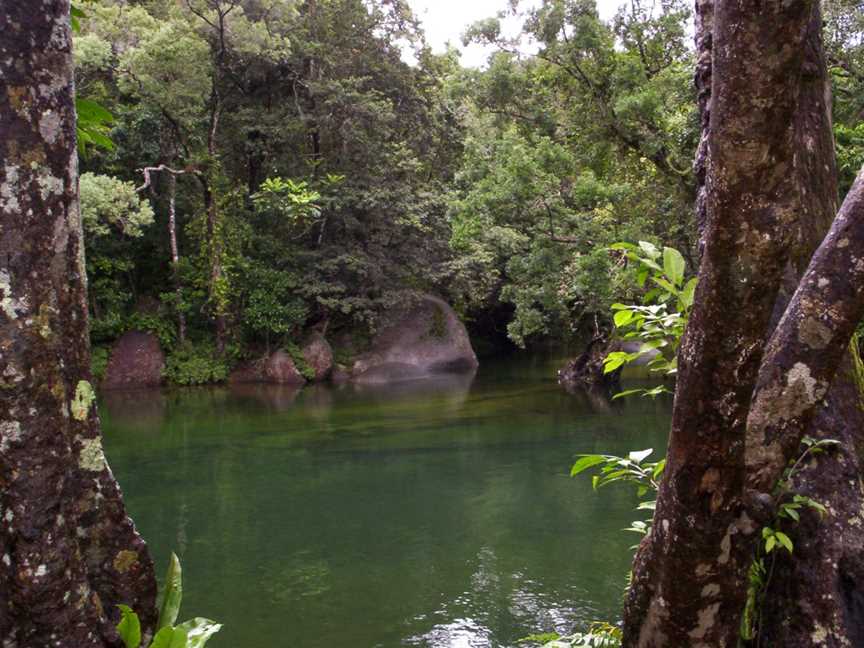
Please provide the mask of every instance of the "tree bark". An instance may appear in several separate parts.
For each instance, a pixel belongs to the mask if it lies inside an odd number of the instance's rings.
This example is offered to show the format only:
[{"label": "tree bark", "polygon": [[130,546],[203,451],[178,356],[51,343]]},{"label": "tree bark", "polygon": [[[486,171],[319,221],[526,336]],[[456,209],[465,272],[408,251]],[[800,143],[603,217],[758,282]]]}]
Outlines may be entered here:
[{"label": "tree bark", "polygon": [[147,633],[155,623],[155,580],[149,552],[126,513],[118,485],[104,459],[89,366],[90,356],[83,241],[77,195],[77,163],[69,0],[45,0],[36,12],[29,3],[0,2],[0,175],[0,415],[0,633],[5,648],[68,647],[83,648],[119,645],[115,627],[118,603],[128,604],[138,612]]},{"label": "tree bark", "polygon": [[[847,443],[839,455],[829,455],[819,461],[837,464],[834,475],[857,475],[855,428],[844,426],[841,412],[851,415],[850,425],[860,420],[855,387],[846,373],[827,393],[852,332],[837,319],[831,352],[821,358],[819,379],[793,380],[795,390],[807,385],[801,404],[788,397],[784,404],[752,393],[756,383],[777,389],[777,355],[762,356],[765,339],[772,326],[772,305],[785,306],[802,270],[836,209],[836,180],[817,3],[804,2],[764,2],[756,7],[720,0],[713,9],[705,0],[697,4],[698,30],[711,23],[712,35],[698,34],[697,83],[711,78],[710,98],[699,92],[706,133],[697,163],[705,166],[705,250],[694,312],[679,355],[680,370],[669,456],[653,529],[638,551],[625,614],[625,646],[736,646],[747,585],[746,576],[760,528],[759,493],[770,492],[807,429],[818,435],[832,434]],[[814,646],[836,631],[840,646],[854,636],[838,622],[839,604],[825,616],[826,603],[812,597],[799,608],[803,619],[793,631],[779,605],[768,604],[763,621],[764,636],[784,639],[765,645]],[[756,467],[765,456],[756,431],[769,403],[778,416],[806,413],[766,471]],[[769,594],[789,596],[792,573],[818,574],[820,555],[804,550],[770,585]],[[837,235],[829,238],[813,284],[817,288],[829,263],[834,273],[856,273],[848,252]],[[801,529],[804,544],[837,556],[862,543],[856,533],[843,548],[811,521]],[[855,287],[837,283],[835,296],[848,320],[859,312]],[[845,500],[824,499],[840,513],[861,499],[858,478],[842,490]],[[788,337],[801,298],[796,297],[774,335]],[[802,489],[816,492],[813,469],[798,478]],[[832,585],[818,589],[827,601],[838,588]],[[844,212],[859,213],[853,195]],[[843,216],[834,225],[836,231],[847,232]],[[800,340],[795,340],[793,355],[802,353]],[[809,620],[812,637],[801,632]],[[823,579],[844,586],[837,577]],[[817,326],[814,341],[825,331]],[[759,471],[764,479],[752,483]]]}]

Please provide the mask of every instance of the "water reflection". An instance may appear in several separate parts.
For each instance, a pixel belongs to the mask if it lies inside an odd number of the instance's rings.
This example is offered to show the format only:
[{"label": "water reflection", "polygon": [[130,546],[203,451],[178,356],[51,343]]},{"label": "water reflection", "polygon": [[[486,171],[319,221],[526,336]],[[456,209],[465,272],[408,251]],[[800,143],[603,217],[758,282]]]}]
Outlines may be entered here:
[{"label": "water reflection", "polygon": [[105,415],[122,424],[126,429],[140,433],[156,433],[162,425],[166,415],[167,399],[164,393],[155,389],[143,389],[139,390],[107,390],[100,399],[100,411]]},{"label": "water reflection", "polygon": [[505,648],[532,632],[569,631],[577,624],[617,614],[633,539],[619,531],[631,521],[635,503],[630,491],[611,488],[594,494],[588,482],[576,483],[567,474],[574,453],[661,447],[668,423],[668,402],[637,399],[606,413],[581,397],[565,393],[555,384],[554,369],[517,364],[482,368],[477,377],[457,376],[384,388],[319,386],[299,391],[260,385],[170,392],[155,399],[147,436],[125,406],[106,406],[106,450],[136,521],[163,566],[171,549],[180,551],[184,566],[184,616],[205,615],[225,623],[225,631],[212,641],[213,648],[322,648],[336,645],[362,648],[408,646]]}]

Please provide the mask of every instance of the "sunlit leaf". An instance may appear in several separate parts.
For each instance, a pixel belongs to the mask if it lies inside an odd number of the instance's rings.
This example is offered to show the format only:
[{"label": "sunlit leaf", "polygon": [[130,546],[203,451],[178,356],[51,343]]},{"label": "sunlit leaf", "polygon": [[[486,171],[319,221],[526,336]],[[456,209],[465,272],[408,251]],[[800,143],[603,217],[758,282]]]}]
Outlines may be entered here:
[{"label": "sunlit leaf", "polygon": [[604,456],[600,455],[585,455],[580,457],[580,459],[575,462],[571,470],[571,476],[575,476],[587,469],[602,463],[606,460]]},{"label": "sunlit leaf", "polygon": [[636,463],[640,463],[646,458],[653,452],[653,448],[640,451],[634,451],[629,453],[628,458],[632,461]]},{"label": "sunlit leaf", "polygon": [[664,247],[663,252],[663,270],[666,276],[675,287],[682,285],[686,264],[684,258],[678,250],[670,247]]},{"label": "sunlit leaf", "polygon": [[169,566],[165,578],[164,589],[161,595],[161,603],[159,607],[159,614],[158,618],[157,629],[161,629],[169,626],[173,626],[177,618],[182,600],[182,571],[178,557],[172,552],[169,563]]}]

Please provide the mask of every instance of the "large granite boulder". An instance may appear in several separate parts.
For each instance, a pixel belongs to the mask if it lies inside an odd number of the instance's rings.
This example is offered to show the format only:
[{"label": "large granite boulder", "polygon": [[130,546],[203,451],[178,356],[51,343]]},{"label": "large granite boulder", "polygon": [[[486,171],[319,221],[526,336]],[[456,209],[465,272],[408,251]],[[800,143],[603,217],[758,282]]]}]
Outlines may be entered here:
[{"label": "large granite boulder", "polygon": [[319,382],[324,380],[329,376],[333,366],[333,354],[331,346],[320,332],[313,331],[306,338],[301,349],[303,357],[314,375],[311,379],[315,382]]},{"label": "large granite boulder", "polygon": [[302,385],[307,381],[300,372],[291,356],[282,349],[256,360],[241,365],[234,370],[229,377],[229,383],[265,383],[285,385]]},{"label": "large granite boulder", "polygon": [[478,362],[465,327],[450,306],[441,299],[428,295],[422,295],[409,306],[384,314],[383,324],[370,349],[355,360],[351,373],[352,381],[366,384],[385,383],[450,373],[454,374],[475,372]]},{"label": "large granite boulder", "polygon": [[151,333],[140,331],[129,331],[119,338],[113,345],[102,383],[104,389],[126,389],[158,386],[162,383],[165,364],[165,357],[157,337]]}]

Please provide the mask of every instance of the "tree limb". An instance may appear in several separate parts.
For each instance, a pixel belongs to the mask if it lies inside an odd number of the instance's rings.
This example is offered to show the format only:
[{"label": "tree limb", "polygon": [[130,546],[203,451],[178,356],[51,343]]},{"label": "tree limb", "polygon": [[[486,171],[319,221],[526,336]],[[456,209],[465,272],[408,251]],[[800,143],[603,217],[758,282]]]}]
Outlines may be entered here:
[{"label": "tree limb", "polygon": [[770,492],[789,460],[797,450],[808,426],[833,380],[855,329],[864,315],[864,168],[858,176],[828,234],[816,252],[784,315],[767,345],[760,368],[747,423],[747,486],[755,492]]}]

